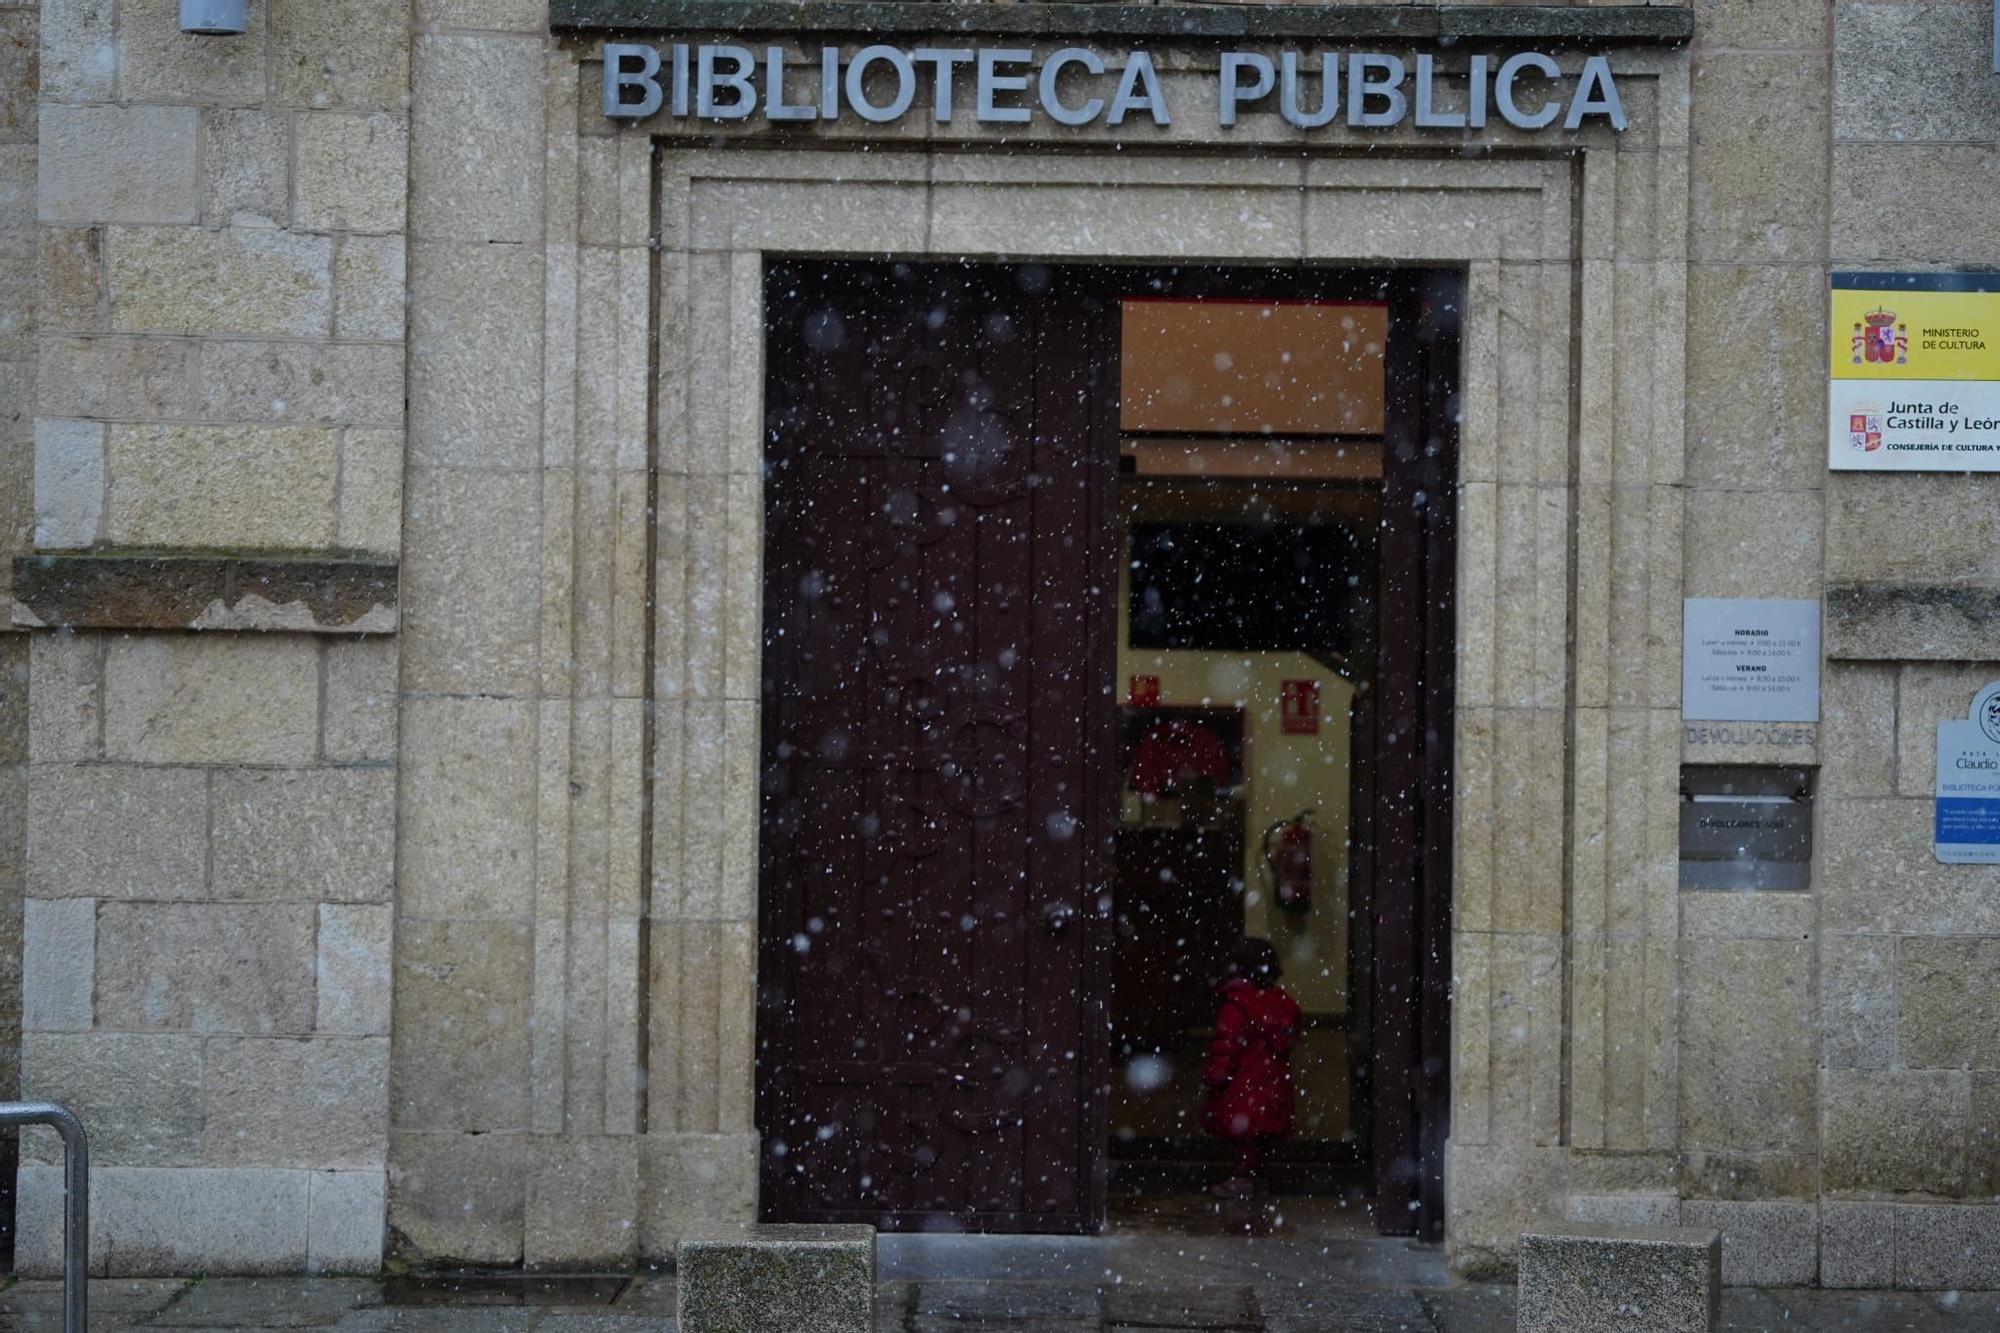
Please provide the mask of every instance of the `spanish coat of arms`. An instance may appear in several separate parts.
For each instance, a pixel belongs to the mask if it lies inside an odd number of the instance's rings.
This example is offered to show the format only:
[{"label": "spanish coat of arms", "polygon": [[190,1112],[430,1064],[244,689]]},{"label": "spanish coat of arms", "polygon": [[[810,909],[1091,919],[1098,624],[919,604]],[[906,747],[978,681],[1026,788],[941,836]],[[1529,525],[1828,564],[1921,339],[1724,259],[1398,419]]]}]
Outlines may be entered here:
[{"label": "spanish coat of arms", "polygon": [[1854,325],[1851,343],[1853,364],[1907,364],[1908,339],[1906,325],[1897,322],[1895,313],[1879,307],[1863,316],[1863,321]]}]

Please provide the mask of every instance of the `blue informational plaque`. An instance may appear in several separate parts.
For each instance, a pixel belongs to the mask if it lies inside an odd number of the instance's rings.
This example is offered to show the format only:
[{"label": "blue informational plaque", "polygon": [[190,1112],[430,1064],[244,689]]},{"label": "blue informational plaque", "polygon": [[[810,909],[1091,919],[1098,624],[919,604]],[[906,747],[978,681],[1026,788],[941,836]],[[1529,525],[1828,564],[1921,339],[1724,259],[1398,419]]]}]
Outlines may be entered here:
[{"label": "blue informational plaque", "polygon": [[1939,722],[1937,736],[1935,788],[1934,855],[1943,863],[2000,863],[2000,681],[1994,681],[1977,695],[1966,719]]}]

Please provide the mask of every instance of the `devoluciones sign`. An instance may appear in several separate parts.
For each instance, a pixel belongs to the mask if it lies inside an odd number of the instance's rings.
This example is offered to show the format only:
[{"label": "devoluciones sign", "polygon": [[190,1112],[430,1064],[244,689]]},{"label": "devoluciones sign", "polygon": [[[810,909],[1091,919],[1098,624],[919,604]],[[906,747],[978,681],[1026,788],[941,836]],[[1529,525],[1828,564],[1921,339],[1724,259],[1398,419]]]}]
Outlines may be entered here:
[{"label": "devoluciones sign", "polygon": [[2000,273],[1962,272],[1865,273],[1837,272],[1832,275],[1829,410],[1829,467],[1833,470],[2000,472]]},{"label": "devoluciones sign", "polygon": [[[955,94],[969,90],[973,120],[983,124],[1026,124],[1040,117],[1063,126],[1120,125],[1143,116],[1159,127],[1172,124],[1172,107],[1149,52],[1132,48],[1115,69],[1100,52],[1072,46],[1041,56],[1026,48],[869,45],[843,60],[840,48],[829,46],[801,63],[782,46],[751,47],[732,43],[605,44],[602,112],[615,119],[641,119],[666,111],[671,117],[721,121],[761,118],[776,123],[857,119],[886,125],[916,114],[944,124],[953,120]],[[1219,125],[1232,126],[1246,109],[1274,110],[1294,127],[1313,129],[1336,123],[1363,128],[1389,128],[1411,120],[1418,128],[1479,129],[1497,121],[1521,130],[1577,130],[1596,120],[1622,132],[1628,123],[1607,57],[1590,55],[1572,77],[1548,54],[1472,55],[1461,69],[1441,69],[1432,55],[1282,51],[1276,55],[1230,50],[1219,57],[1217,101]]]}]

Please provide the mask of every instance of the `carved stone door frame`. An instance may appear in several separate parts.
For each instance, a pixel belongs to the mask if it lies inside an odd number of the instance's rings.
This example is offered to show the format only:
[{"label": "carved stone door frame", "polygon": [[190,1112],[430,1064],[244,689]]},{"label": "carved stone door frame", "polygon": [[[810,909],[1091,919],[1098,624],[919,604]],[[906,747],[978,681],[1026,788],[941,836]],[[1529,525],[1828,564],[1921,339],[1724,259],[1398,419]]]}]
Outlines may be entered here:
[{"label": "carved stone door frame", "polygon": [[[614,130],[585,114],[569,179],[592,230],[579,249],[611,251],[592,298],[653,315],[650,355],[609,382],[577,358],[570,382],[579,414],[651,423],[653,604],[648,793],[644,1134],[667,1174],[698,1179],[711,1197],[752,1196],[758,710],[764,255],[1455,267],[1466,275],[1457,524],[1450,1144],[1444,1150],[1449,1242],[1457,1255],[1494,1249],[1515,1220],[1559,1202],[1573,1153],[1670,1151],[1677,1131],[1677,1021],[1671,968],[1631,972],[1620,959],[1670,957],[1678,930],[1672,826],[1678,707],[1679,560],[1661,544],[1677,542],[1684,421],[1687,57],[1635,47],[1613,57],[1633,128],[1540,141],[1496,132],[1476,150],[1447,155],[1414,131],[1301,139],[1282,124],[1178,125],[1144,147],[1027,132],[999,153],[949,134],[828,137],[808,147],[751,130],[725,146],[652,137],[661,125]],[[581,299],[551,266],[552,302]],[[1605,821],[1612,792],[1643,794]]]}]

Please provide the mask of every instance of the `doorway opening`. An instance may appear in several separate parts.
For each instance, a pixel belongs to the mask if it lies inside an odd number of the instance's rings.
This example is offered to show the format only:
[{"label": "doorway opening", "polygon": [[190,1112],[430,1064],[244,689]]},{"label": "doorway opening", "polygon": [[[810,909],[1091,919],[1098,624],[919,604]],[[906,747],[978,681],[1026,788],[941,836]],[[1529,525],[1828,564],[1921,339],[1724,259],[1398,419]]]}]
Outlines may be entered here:
[{"label": "doorway opening", "polygon": [[[798,262],[767,267],[767,472],[758,1080],[763,1215],[795,1221],[867,1220],[889,1229],[1261,1228],[1280,1215],[1402,1234],[1440,1235],[1446,1105],[1453,513],[1459,277],[1451,273]],[[1220,1203],[1204,1191],[1232,1173],[1235,1149],[1203,1126],[1204,1078],[1225,966],[1246,937],[1272,943],[1298,1005],[1293,1133],[1263,1146],[1258,1175],[1286,1204]]]},{"label": "doorway opening", "polygon": [[[1368,974],[1368,933],[1352,929],[1372,901],[1372,822],[1387,300],[1185,294],[1186,282],[1120,300],[1118,775],[1108,1149],[1113,1219],[1132,1226],[1263,1227],[1362,1220],[1369,1191],[1368,1037],[1352,983]],[[1283,1045],[1290,1089],[1260,1087],[1240,1049],[1245,1034],[1218,1031],[1219,997],[1247,940],[1271,945],[1299,1019],[1282,1033],[1251,1034],[1250,1044]]]}]

